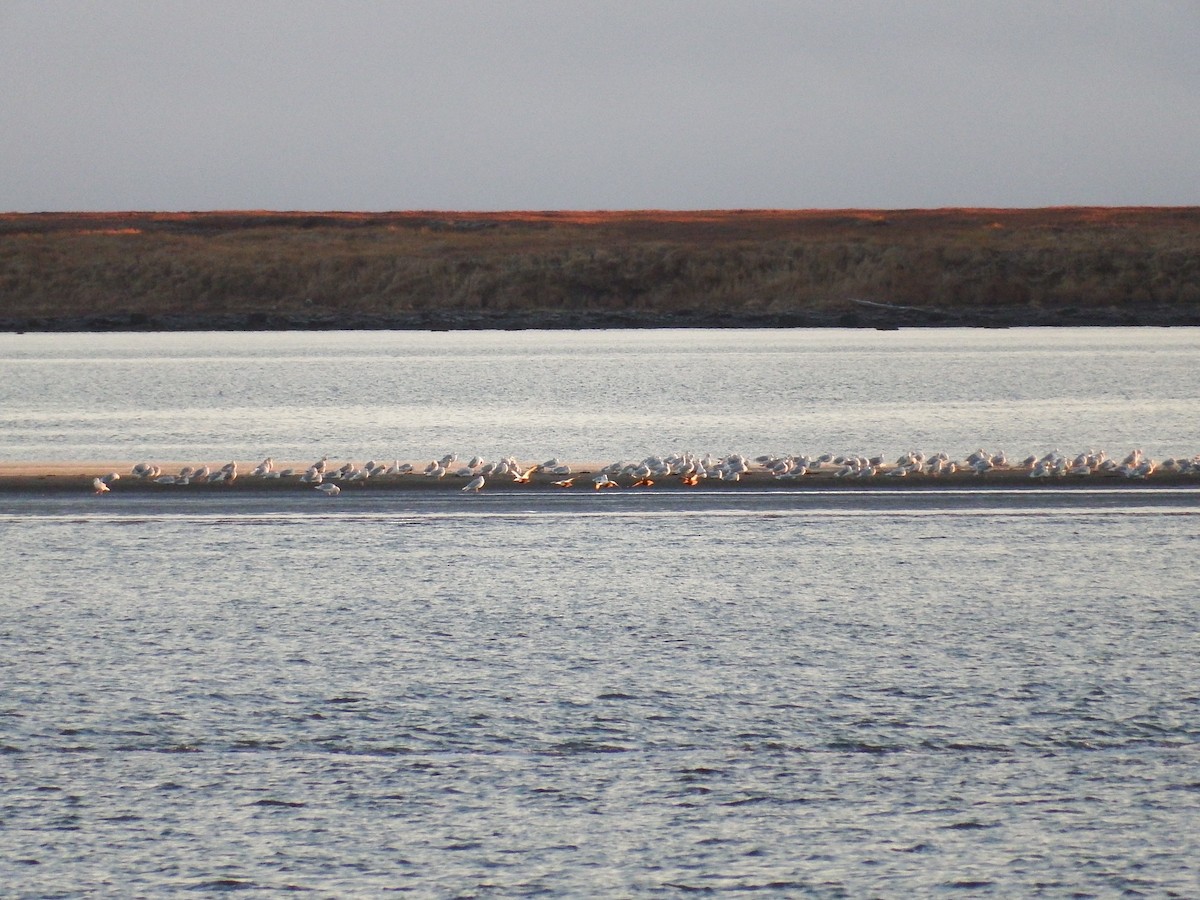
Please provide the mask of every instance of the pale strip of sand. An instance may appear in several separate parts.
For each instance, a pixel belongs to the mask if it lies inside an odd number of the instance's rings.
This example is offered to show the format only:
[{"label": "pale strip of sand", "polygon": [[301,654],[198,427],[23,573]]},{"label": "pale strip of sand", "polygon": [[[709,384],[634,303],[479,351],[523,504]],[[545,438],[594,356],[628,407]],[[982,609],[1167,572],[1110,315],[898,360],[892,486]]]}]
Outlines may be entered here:
[{"label": "pale strip of sand", "polygon": [[[1160,469],[1145,478],[1133,479],[1110,473],[1030,479],[1028,469],[1020,467],[994,469],[982,475],[961,471],[949,476],[911,475],[891,477],[884,472],[868,478],[837,478],[832,467],[794,478],[777,478],[766,471],[745,472],[737,482],[707,478],[694,485],[685,484],[678,476],[655,477],[652,485],[634,487],[630,476],[616,476],[617,487],[604,490],[734,490],[750,488],[761,490],[850,489],[909,489],[1072,488],[1081,487],[1134,488],[1151,486],[1200,487],[1200,475]],[[239,477],[231,484],[198,482],[186,485],[160,484],[151,479],[132,476],[129,461],[92,462],[30,461],[0,462],[0,492],[23,493],[92,492],[94,479],[116,472],[121,477],[109,483],[109,493],[260,491],[264,492],[313,490],[313,486],[296,477],[267,478],[250,475],[257,463],[238,462]],[[380,475],[359,481],[333,480],[343,492],[365,491],[462,491],[469,479],[452,474],[438,479],[421,474],[427,462],[414,463],[414,474]],[[485,491],[562,490],[556,483],[569,480],[569,489],[595,491],[593,478],[603,465],[598,463],[570,463],[573,478],[539,471],[531,475],[528,483],[517,483],[510,475],[486,478]],[[292,468],[302,473],[310,463],[280,463],[276,469]],[[159,464],[164,473],[177,474],[185,464]]]}]

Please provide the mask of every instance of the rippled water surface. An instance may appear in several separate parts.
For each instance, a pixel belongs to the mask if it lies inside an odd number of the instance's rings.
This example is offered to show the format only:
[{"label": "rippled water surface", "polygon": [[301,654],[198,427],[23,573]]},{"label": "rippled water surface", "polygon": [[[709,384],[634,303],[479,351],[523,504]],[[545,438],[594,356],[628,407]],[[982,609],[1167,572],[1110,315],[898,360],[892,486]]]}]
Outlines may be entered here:
[{"label": "rippled water surface", "polygon": [[[831,897],[1200,895],[1200,578],[1200,493],[1194,489],[572,493],[349,492],[334,500],[296,493],[0,495],[0,897],[199,895],[235,890],[249,897],[308,890],[315,896],[632,896],[708,892]],[[450,450],[605,459],[661,450],[823,450],[1133,448],[1163,455],[1200,452],[1197,330],[1154,331],[425,335],[0,335],[0,459],[209,458],[330,454],[420,457]]]},{"label": "rippled water surface", "polygon": [[445,499],[355,495],[335,504],[288,498],[163,500],[125,495],[85,506],[64,498],[27,509],[0,504],[9,585],[0,608],[1,848],[18,876],[7,895],[150,892],[227,887],[369,895],[406,886],[430,895],[612,894],[773,888],[790,894],[911,896],[965,888],[969,892],[1194,895],[1200,887],[1200,696],[1196,556],[1200,546],[1200,505],[1194,492],[1169,490],[1136,500],[1076,492],[979,495],[558,495],[536,506],[506,495]]}]

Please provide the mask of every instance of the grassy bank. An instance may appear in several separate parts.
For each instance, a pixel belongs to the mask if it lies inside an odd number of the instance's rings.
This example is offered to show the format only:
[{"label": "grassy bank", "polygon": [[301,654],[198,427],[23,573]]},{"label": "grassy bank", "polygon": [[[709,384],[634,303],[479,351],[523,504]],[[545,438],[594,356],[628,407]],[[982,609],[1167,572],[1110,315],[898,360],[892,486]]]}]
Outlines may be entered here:
[{"label": "grassy bank", "polygon": [[1075,320],[1200,322],[1200,208],[1066,208],[1037,210],[794,211],[578,213],[148,213],[0,215],[0,324],[7,328],[202,327],[336,327],[340,324],[456,322],[569,314],[576,323],[592,316],[705,323],[857,324],[892,318],[911,324],[975,323],[995,314],[1004,322]]}]

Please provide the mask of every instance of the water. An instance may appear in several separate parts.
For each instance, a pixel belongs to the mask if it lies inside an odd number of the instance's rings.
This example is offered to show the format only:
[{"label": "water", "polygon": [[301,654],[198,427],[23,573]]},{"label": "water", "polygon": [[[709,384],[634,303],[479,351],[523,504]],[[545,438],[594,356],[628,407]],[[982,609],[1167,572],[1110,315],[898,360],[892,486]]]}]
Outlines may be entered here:
[{"label": "water", "polygon": [[1200,452],[1200,409],[1194,377],[1200,365],[1200,328],[1165,329],[948,330],[883,332],[850,330],[533,332],[0,335],[0,460],[144,459],[183,462],[276,459],[307,460],[325,453],[342,458],[425,458],[450,453],[605,460],[689,450],[700,453],[899,453],[909,448],[964,455],[981,446],[1010,453],[1141,448],[1160,457]]},{"label": "water", "polygon": [[[797,896],[1194,896],[1200,892],[1200,688],[1198,684],[1200,493],[1193,489],[905,492],[445,494],[353,493],[331,501],[299,494],[0,498],[5,577],[0,600],[0,842],[5,897],[198,895],[234,890],[257,897],[302,890],[322,896],[674,895],[688,891]],[[4,416],[34,424],[5,431],[4,457],[178,456],[171,447],[249,458],[249,438],[221,421],[253,422],[275,455],[323,453],[303,438],[313,391],[334,411],[325,441],[349,453],[455,448],[435,423],[455,421],[435,397],[422,425],[399,419],[390,438],[343,409],[395,414],[393,394],[358,390],[365,371],[428,370],[446,387],[551,373],[568,385],[517,399],[536,416],[509,429],[462,420],[463,451],[509,440],[543,454],[557,439],[567,456],[634,456],[671,430],[746,450],[798,441],[797,421],[817,448],[861,440],[888,447],[924,421],[931,448],[991,444],[962,385],[995,368],[1008,386],[983,389],[982,405],[1009,410],[990,435],[1031,452],[1061,423],[1053,445],[1108,445],[1137,432],[1142,446],[1196,453],[1197,407],[1179,373],[1196,371],[1195,332],[881,334],[719,336],[651,335],[642,354],[614,335],[540,335],[554,361],[537,362],[536,336],[370,335],[313,358],[294,349],[328,336],[233,336],[221,351],[195,356],[196,336],[153,336],[135,357],[136,337],[5,345]],[[781,372],[849,371],[847,353],[871,374],[832,401],[829,381],[774,388],[821,402],[772,417],[762,386]],[[693,396],[703,372],[711,385],[749,384],[710,438],[668,399]],[[956,402],[907,386],[909,418],[887,425],[881,372],[941,374]],[[617,403],[573,425],[601,377],[616,397],[640,382],[646,423]],[[56,428],[108,393],[117,427],[88,423],[58,444]],[[226,418],[179,419],[214,382],[235,393]],[[1087,381],[1103,411],[1076,400],[1071,417],[1035,399],[1033,385],[1064,402]],[[177,421],[176,437],[125,433],[143,400],[148,422]],[[340,407],[330,386],[354,383],[360,403]],[[140,366],[142,400],[115,391]],[[424,341],[440,349],[419,366],[406,356]],[[262,401],[244,383],[262,365]],[[192,388],[163,391],[165,371]]]}]

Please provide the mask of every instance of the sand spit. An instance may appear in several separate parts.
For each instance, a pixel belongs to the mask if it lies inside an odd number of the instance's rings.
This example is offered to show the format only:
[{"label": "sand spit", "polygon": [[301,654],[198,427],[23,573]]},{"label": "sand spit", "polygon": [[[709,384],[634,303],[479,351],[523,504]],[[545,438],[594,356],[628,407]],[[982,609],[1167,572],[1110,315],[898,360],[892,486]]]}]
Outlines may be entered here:
[{"label": "sand spit", "polygon": [[1200,486],[1200,456],[1154,461],[1136,451],[1118,460],[1099,454],[1081,454],[1069,457],[1054,453],[1012,462],[980,452],[953,462],[943,455],[906,454],[893,462],[857,457],[728,457],[718,460],[687,455],[610,463],[527,462],[444,459],[438,461],[366,465],[325,463],[324,472],[309,464],[263,462],[198,465],[106,462],[0,462],[0,493],[56,494],[189,493],[308,491],[315,496],[343,496],[358,491],[446,492],[668,490],[705,491],[839,489],[1022,489],[1087,487],[1124,488]]}]

